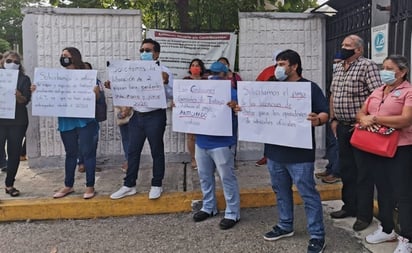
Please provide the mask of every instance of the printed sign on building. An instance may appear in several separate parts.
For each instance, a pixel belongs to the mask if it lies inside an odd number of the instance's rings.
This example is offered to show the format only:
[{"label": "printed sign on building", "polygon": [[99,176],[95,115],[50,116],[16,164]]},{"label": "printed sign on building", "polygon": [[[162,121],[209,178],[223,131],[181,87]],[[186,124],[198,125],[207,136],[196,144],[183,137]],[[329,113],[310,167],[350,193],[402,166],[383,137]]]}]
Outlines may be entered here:
[{"label": "printed sign on building", "polygon": [[235,64],[236,47],[237,35],[234,33],[183,33],[160,30],[147,30],[146,38],[151,38],[160,43],[161,49],[160,59],[163,65],[167,66],[173,73],[175,78],[180,79],[188,75],[189,65],[192,59],[197,58],[202,60],[207,68],[220,57],[225,57],[229,60],[232,70]]},{"label": "printed sign on building", "polygon": [[377,26],[371,28],[371,35],[372,53],[372,57],[371,57],[374,62],[378,64],[382,64],[383,60],[387,57],[388,53],[388,24],[385,24]]}]

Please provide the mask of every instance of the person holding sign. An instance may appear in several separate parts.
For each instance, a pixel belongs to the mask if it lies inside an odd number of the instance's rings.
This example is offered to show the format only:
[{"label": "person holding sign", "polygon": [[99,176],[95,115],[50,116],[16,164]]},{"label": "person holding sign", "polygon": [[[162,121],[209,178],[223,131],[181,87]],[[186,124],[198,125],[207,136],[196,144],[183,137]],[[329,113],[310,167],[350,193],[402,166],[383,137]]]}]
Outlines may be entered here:
[{"label": "person holding sign", "polygon": [[[215,193],[215,171],[217,171],[221,179],[226,203],[226,208],[224,218],[220,221],[219,225],[221,229],[230,229],[240,220],[240,197],[237,179],[234,171],[235,167],[235,156],[237,137],[237,116],[232,112],[232,136],[217,136],[196,134],[196,159],[198,166],[198,173],[200,180],[201,188],[203,196],[203,205],[200,211],[196,212],[193,217],[195,222],[199,222],[214,216],[218,213],[217,204]],[[217,80],[225,80],[228,70],[226,66],[220,62],[215,62],[210,66],[211,75],[208,79]],[[226,104],[233,109],[237,104],[237,91],[231,86],[231,101]]]},{"label": "person holding sign", "polygon": [[[205,67],[203,61],[199,59],[195,58],[191,62],[189,66],[189,73],[190,75],[183,78],[183,79],[188,80],[196,80],[207,79],[203,77],[206,71],[205,72]],[[190,133],[187,133],[187,147],[189,151],[191,158],[191,165],[192,169],[197,169],[197,165],[195,157],[195,135]]]},{"label": "person holding sign", "polygon": [[[165,169],[165,159],[163,138],[166,125],[166,108],[155,108],[136,105],[133,108],[134,112],[129,121],[129,135],[128,158],[128,166],[123,185],[119,190],[113,193],[110,197],[112,199],[117,199],[136,194],[136,183],[140,162],[140,157],[146,138],[147,138],[150,146],[153,163],[153,177],[151,181],[151,186],[149,194],[149,199],[158,199],[163,191],[162,185],[162,181],[164,177]],[[140,50],[140,58],[144,61],[155,61],[162,69],[162,76],[166,97],[171,99],[173,95],[173,75],[166,66],[161,65],[158,60],[160,53],[160,44],[156,41],[149,38],[143,40]],[[106,82],[106,87],[110,87],[110,82]]]},{"label": "person holding sign", "polygon": [[[84,159],[84,163],[86,170],[86,189],[83,195],[83,199],[89,199],[95,197],[94,183],[95,185],[95,168],[96,164],[95,147],[96,147],[95,136],[98,129],[98,124],[94,117],[90,118],[64,117],[58,117],[58,128],[66,152],[65,163],[65,178],[64,182],[65,186],[58,191],[52,196],[55,198],[62,198],[74,192],[73,188],[78,155],[81,155]],[[65,68],[69,70],[80,69],[86,69],[80,51],[76,48],[72,47],[68,47],[63,49],[60,59],[60,64]],[[97,101],[99,97],[99,86],[95,86],[93,90]],[[32,91],[36,91],[36,86],[32,84]]]},{"label": "person holding sign", "polygon": [[[276,65],[275,76],[278,81],[293,82],[310,82],[311,92],[311,113],[308,114],[307,118],[310,122],[312,133],[312,148],[308,149],[296,147],[291,147],[265,143],[264,153],[267,158],[267,165],[271,179],[272,187],[276,195],[279,213],[279,222],[272,229],[264,235],[264,240],[273,241],[286,237],[294,236],[293,226],[294,220],[292,183],[296,186],[304,202],[305,209],[307,220],[307,226],[310,236],[307,253],[318,253],[322,252],[325,246],[325,233],[323,221],[323,213],[321,201],[319,193],[315,188],[316,184],[314,178],[315,144],[314,131],[314,127],[320,126],[324,124],[328,121],[328,104],[325,96],[317,84],[302,77],[302,71],[301,58],[297,52],[288,49],[281,52],[276,56]],[[241,111],[240,106],[235,111]]]},{"label": "person holding sign", "polygon": [[11,51],[5,53],[1,65],[2,69],[18,71],[17,85],[15,82],[13,87],[16,87],[15,94],[15,111],[14,118],[0,118],[0,148],[4,149],[6,141],[7,143],[7,153],[8,157],[7,164],[7,175],[5,181],[5,192],[13,197],[19,196],[20,192],[14,187],[15,177],[16,176],[20,161],[20,154],[22,146],[22,142],[28,126],[28,115],[26,105],[30,102],[31,96],[30,88],[31,82],[29,77],[25,75],[24,70],[21,64],[21,56],[16,52]]}]

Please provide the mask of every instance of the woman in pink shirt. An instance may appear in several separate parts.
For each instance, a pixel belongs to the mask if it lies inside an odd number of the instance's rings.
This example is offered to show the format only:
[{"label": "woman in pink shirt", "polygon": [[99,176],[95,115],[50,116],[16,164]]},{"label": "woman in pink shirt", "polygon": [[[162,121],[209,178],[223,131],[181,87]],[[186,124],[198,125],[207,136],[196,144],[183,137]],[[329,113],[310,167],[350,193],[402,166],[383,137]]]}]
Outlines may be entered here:
[{"label": "woman in pink shirt", "polygon": [[372,244],[395,240],[396,236],[394,231],[393,212],[397,203],[399,210],[399,221],[401,229],[400,234],[398,238],[399,242],[395,252],[412,252],[412,205],[412,88],[411,84],[407,81],[407,76],[409,69],[409,65],[405,57],[398,55],[391,55],[386,58],[383,63],[383,69],[380,73],[384,85],[377,89],[370,95],[357,115],[357,119],[361,126],[366,128],[370,131],[376,130],[383,126],[396,129],[400,131],[400,136],[396,153],[393,158],[388,158],[376,155],[355,149],[355,155],[361,166],[368,166],[368,176],[373,177],[374,182],[378,192],[378,197],[379,213],[378,218],[381,224],[376,231],[366,237],[366,241]]}]

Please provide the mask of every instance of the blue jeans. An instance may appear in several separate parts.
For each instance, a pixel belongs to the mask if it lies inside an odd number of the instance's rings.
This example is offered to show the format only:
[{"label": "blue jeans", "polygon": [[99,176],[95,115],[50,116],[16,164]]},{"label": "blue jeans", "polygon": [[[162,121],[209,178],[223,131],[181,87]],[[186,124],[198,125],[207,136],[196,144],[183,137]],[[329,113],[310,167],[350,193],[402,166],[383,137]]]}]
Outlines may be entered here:
[{"label": "blue jeans", "polygon": [[80,128],[76,128],[68,131],[60,132],[61,138],[63,142],[66,154],[65,163],[65,187],[73,187],[74,183],[75,171],[77,163],[77,159],[79,154],[84,157],[84,163],[86,171],[86,187],[94,187],[95,179],[96,155],[95,142],[94,140],[96,131],[98,126],[96,121],[91,121],[84,127]]},{"label": "blue jeans", "polygon": [[140,113],[135,111],[129,122],[129,134],[128,157],[128,167],[126,175],[124,179],[124,186],[131,187],[136,186],[136,181],[138,176],[138,172],[140,164],[141,153],[146,139],[147,138],[149,143],[153,162],[153,176],[150,185],[159,187],[162,186],[162,181],[164,177],[165,169],[165,159],[163,138],[166,125],[166,109],[160,109],[147,113]]},{"label": "blue jeans", "polygon": [[333,133],[333,132],[329,123],[327,123],[326,126],[326,158],[328,159],[328,163],[326,166],[326,172],[336,177],[340,177],[339,156],[339,147],[337,139]]},{"label": "blue jeans", "polygon": [[[94,146],[95,147],[94,150],[93,154],[96,160],[97,155],[97,151],[99,136],[99,126],[96,130],[96,132],[93,138]],[[78,160],[78,164],[84,164],[84,158],[79,152]],[[80,151],[80,146],[79,149]]]},{"label": "blue jeans", "polygon": [[119,126],[121,137],[122,145],[126,162],[128,159],[128,154],[129,136],[129,123],[122,125]]},{"label": "blue jeans", "polygon": [[223,186],[224,195],[226,203],[225,218],[235,220],[240,219],[240,196],[238,184],[234,169],[234,164],[235,146],[210,149],[204,149],[196,145],[195,150],[195,157],[197,162],[198,170],[203,198],[203,205],[201,210],[210,214],[213,213],[217,213],[217,205],[215,193],[215,170],[218,172]]},{"label": "blue jeans", "polygon": [[284,230],[289,231],[293,231],[294,205],[293,201],[292,182],[296,186],[304,202],[304,206],[307,220],[307,228],[310,234],[311,238],[315,238],[320,239],[324,237],[323,211],[319,192],[315,189],[314,172],[314,162],[298,163],[279,163],[267,158],[267,166],[270,174],[273,191],[276,193],[277,204],[279,213],[279,221],[278,226]]}]

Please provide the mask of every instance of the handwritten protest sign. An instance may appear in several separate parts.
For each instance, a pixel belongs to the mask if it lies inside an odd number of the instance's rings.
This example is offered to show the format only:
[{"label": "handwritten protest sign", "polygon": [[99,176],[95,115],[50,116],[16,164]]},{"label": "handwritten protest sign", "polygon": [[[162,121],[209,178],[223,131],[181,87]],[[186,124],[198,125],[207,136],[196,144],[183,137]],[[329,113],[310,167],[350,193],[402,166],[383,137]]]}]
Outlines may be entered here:
[{"label": "handwritten protest sign", "polygon": [[73,70],[63,69],[41,68],[36,68],[34,75],[34,84],[36,85],[36,89],[32,96],[32,114],[39,116],[79,117],[80,118],[95,118],[95,111],[96,97],[93,91],[96,84],[97,72],[96,70]]},{"label": "handwritten protest sign", "polygon": [[14,119],[15,117],[16,97],[15,97],[17,85],[18,76],[19,70],[12,70],[0,69],[0,98],[1,96],[0,103],[0,118],[7,119]]},{"label": "handwritten protest sign", "polygon": [[134,107],[165,108],[167,107],[161,67],[157,65],[154,61],[136,61],[117,60],[111,61],[108,67],[108,73],[113,95],[113,104],[116,106],[130,106]]},{"label": "handwritten protest sign", "polygon": [[311,87],[309,82],[244,82],[238,82],[238,101],[242,111],[238,113],[239,131],[239,140],[275,144],[285,146],[312,149],[312,139],[311,122],[307,120],[307,116],[311,111]]},{"label": "handwritten protest sign", "polygon": [[232,121],[231,110],[227,105],[231,98],[230,80],[174,80],[174,85],[173,94],[175,107],[173,108],[172,119],[173,131],[200,134],[219,136],[232,136]]}]

